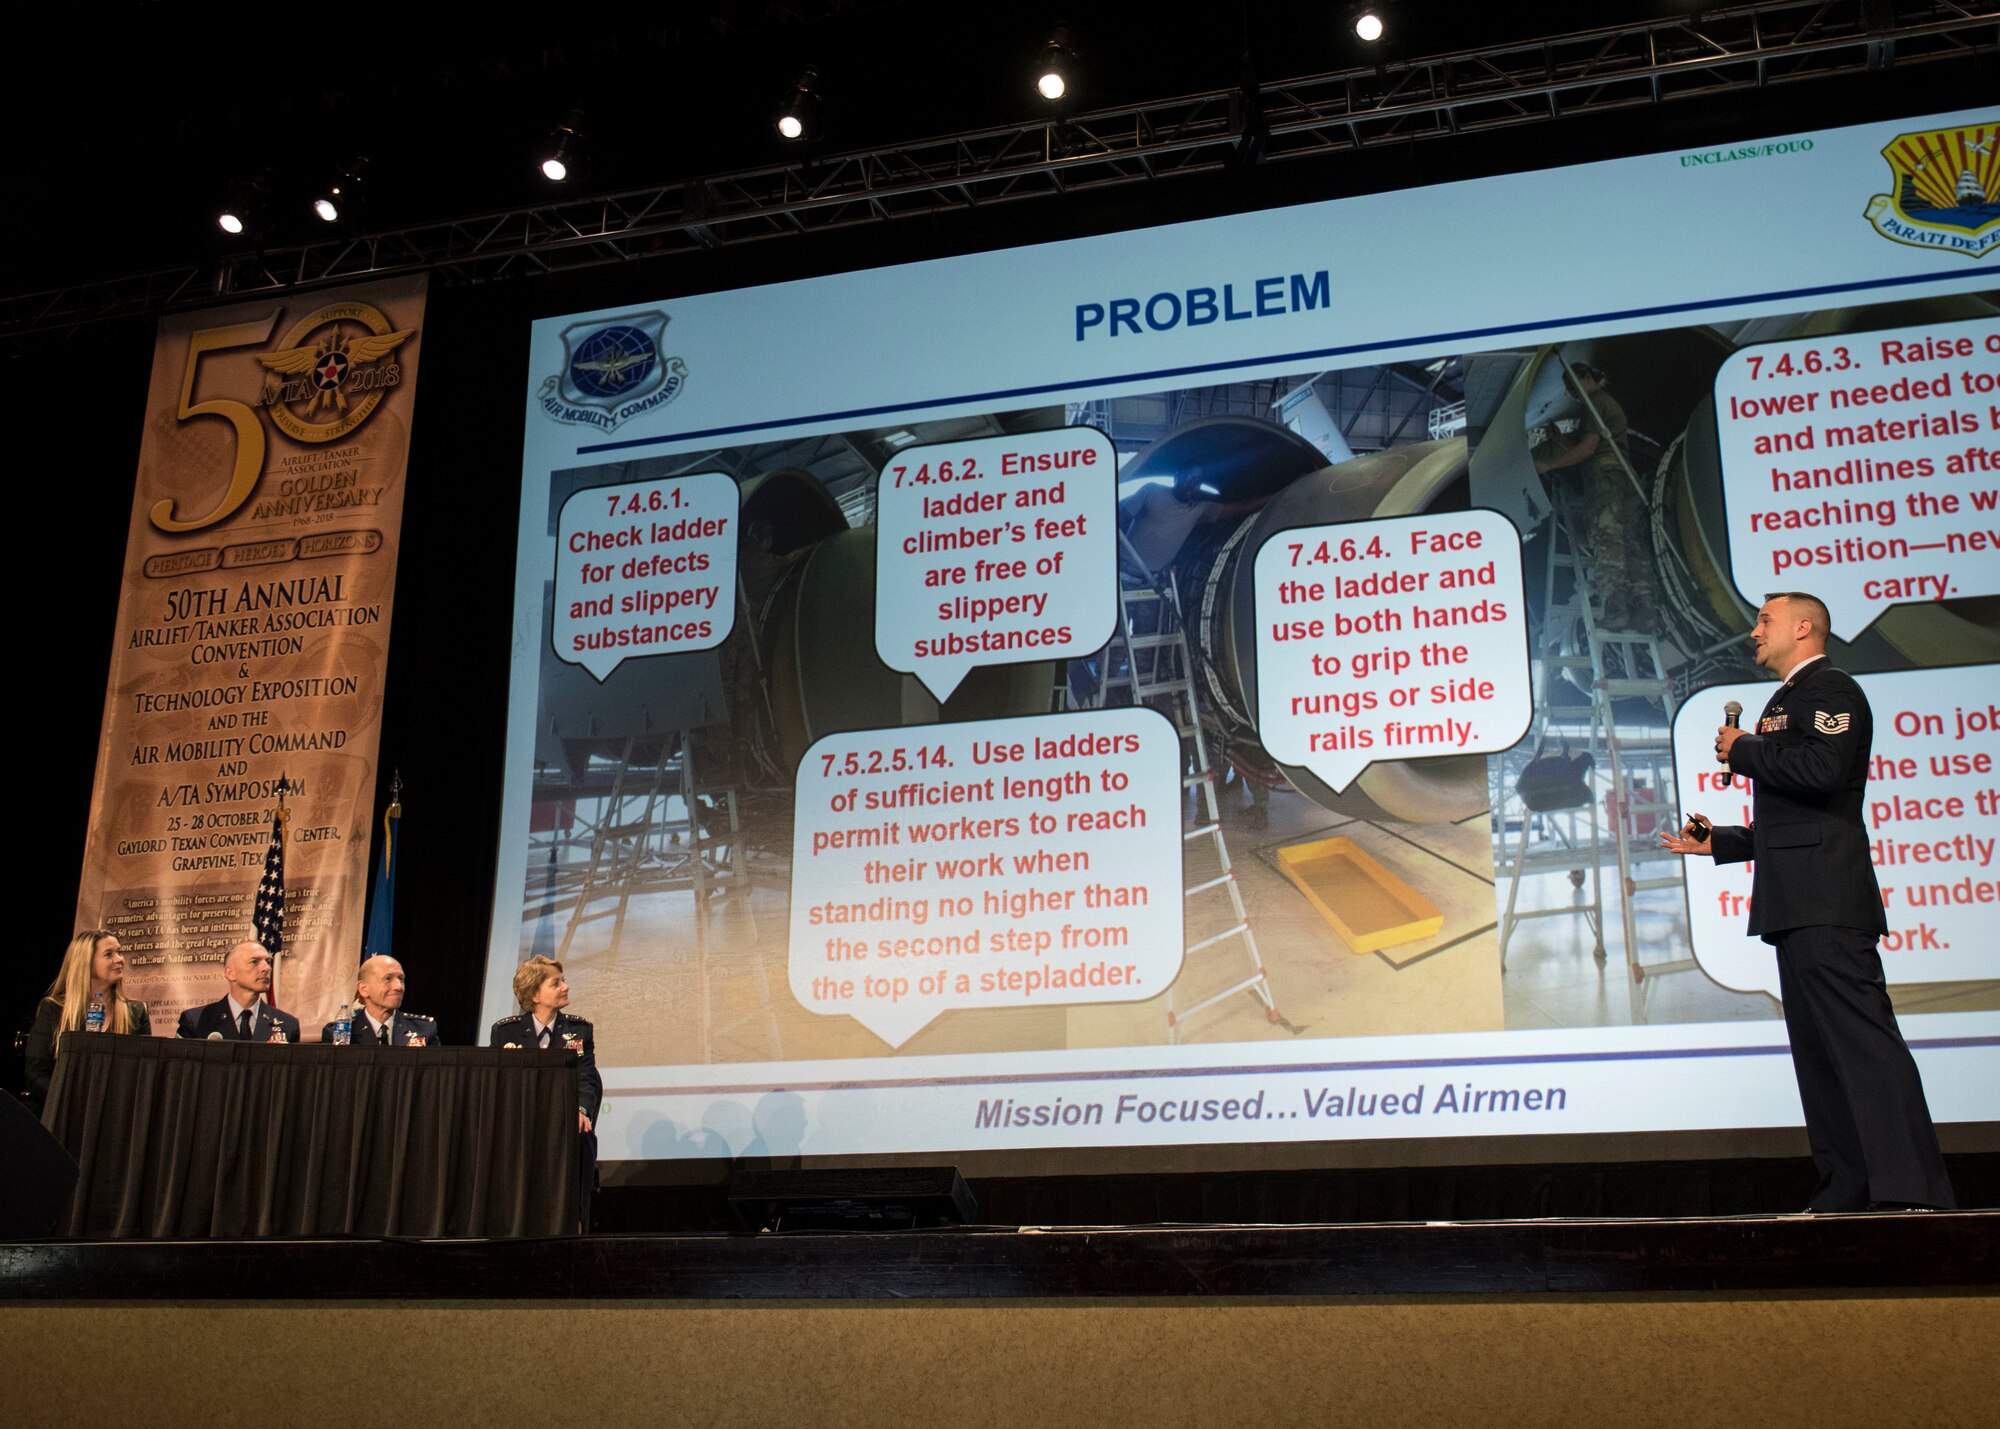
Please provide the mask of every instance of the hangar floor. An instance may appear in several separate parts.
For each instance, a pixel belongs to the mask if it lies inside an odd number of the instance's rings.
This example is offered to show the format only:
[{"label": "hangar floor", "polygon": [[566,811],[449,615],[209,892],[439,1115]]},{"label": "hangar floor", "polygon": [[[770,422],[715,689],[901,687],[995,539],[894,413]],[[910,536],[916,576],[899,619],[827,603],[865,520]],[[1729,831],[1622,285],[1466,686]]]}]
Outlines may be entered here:
[{"label": "hangar floor", "polygon": [[[1584,916],[1537,918],[1519,925],[1509,950],[1505,976],[1506,1026],[1511,1029],[1732,1021],[1783,1018],[1780,1002],[1760,992],[1744,993],[1721,987],[1696,969],[1651,976],[1635,991],[1623,956],[1620,920],[1615,903],[1608,905],[1605,935],[1608,956],[1601,965],[1594,957],[1591,926]],[[1635,926],[1643,963],[1682,958],[1690,943],[1683,892],[1675,888],[1644,890],[1635,896]],[[1987,1010],[2000,1007],[2000,983],[1983,981],[1891,986],[1891,1002],[1903,1013]],[[1568,875],[1558,872],[1524,877],[1518,907],[1524,910],[1583,906],[1588,890],[1574,888]],[[1613,871],[1606,869],[1607,892]]]},{"label": "hangar floor", "polygon": [[[1483,815],[1456,825],[1413,827],[1342,819],[1293,794],[1274,794],[1260,822],[1239,789],[1224,790],[1224,823],[1232,858],[1277,1006],[1275,1021],[1251,992],[1238,993],[1183,1022],[1181,1041],[1207,1042],[1495,1029],[1505,1026],[1495,927],[1489,831]],[[880,1056],[886,1044],[850,1018],[809,1013],[790,995],[787,965],[788,902],[783,878],[759,877],[710,897],[698,927],[694,892],[680,888],[635,895],[615,944],[610,919],[582,926],[566,957],[575,1008],[594,1018],[602,1060],[611,1065]],[[1371,954],[1354,954],[1276,867],[1278,847],[1345,835],[1445,915],[1438,934]],[[1141,1002],[948,1012],[898,1049],[908,1055],[1163,1044],[1169,1040],[1166,996]],[[1240,941],[1190,955],[1171,994],[1182,1009],[1243,976],[1250,964]],[[1190,943],[1227,924],[1228,901],[1220,892],[1191,899],[1187,925]],[[1190,852],[1186,879],[1191,886],[1214,871],[1202,853]],[[536,923],[523,929],[523,956],[535,948]]]},{"label": "hangar floor", "polygon": [[[1229,846],[1277,1007],[1274,1019],[1251,992],[1237,993],[1182,1022],[1181,1042],[1214,1043],[1439,1032],[1777,1019],[1782,1011],[1771,997],[1722,989],[1696,969],[1651,976],[1635,990],[1623,956],[1616,904],[1607,907],[1605,962],[1596,961],[1590,924],[1583,915],[1530,918],[1516,928],[1503,975],[1500,962],[1489,822],[1484,814],[1457,824],[1417,826],[1341,818],[1294,794],[1273,794],[1262,820],[1233,786],[1221,799]],[[698,920],[695,894],[685,887],[634,894],[620,934],[610,918],[581,926],[566,957],[575,1008],[595,1020],[601,1061],[615,1066],[877,1057],[891,1049],[854,1019],[810,1013],[790,994],[787,881],[782,868],[767,868],[741,884],[719,881]],[[1278,870],[1279,849],[1338,835],[1351,840],[1444,914],[1436,935],[1365,954],[1354,953]],[[1169,1040],[1168,998],[1147,1001],[946,1012],[895,1050],[912,1056],[1164,1044]],[[1680,958],[1688,944],[1685,909],[1678,889],[1653,889],[1636,896],[1635,923],[1644,963]],[[1240,942],[1191,955],[1171,994],[1182,1010],[1242,977],[1250,964]],[[1988,982],[1893,989],[1905,1012],[2000,1007],[2000,985]],[[1556,871],[1523,878],[1518,908],[1581,907],[1588,894]],[[1217,894],[1190,902],[1188,942],[1226,925],[1227,901]],[[531,918],[523,929],[522,953],[553,950],[548,928]],[[1214,870],[1191,852],[1185,877],[1192,886]]]}]

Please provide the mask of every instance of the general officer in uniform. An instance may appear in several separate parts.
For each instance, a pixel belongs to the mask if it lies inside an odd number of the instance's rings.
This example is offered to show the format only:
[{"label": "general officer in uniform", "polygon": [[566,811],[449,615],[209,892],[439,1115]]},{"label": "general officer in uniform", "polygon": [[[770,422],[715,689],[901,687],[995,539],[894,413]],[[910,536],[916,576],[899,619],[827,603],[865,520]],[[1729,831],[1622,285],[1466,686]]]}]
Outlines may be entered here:
[{"label": "general officer in uniform", "polygon": [[242,941],[230,949],[221,965],[228,991],[217,1002],[184,1010],[178,1019],[177,1036],[184,1039],[204,1040],[213,1035],[229,1040],[298,1042],[301,1028],[296,1017],[270,1006],[265,1000],[272,987],[272,955],[256,940]]},{"label": "general officer in uniform", "polygon": [[1754,783],[1751,826],[1712,828],[1697,814],[1680,834],[1662,834],[1662,845],[1678,855],[1709,854],[1720,864],[1754,860],[1749,929],[1776,947],[1783,1007],[1811,1149],[1820,1180],[1807,1210],[1817,1212],[1954,1207],[1954,1202],[1916,1066],[1897,1026],[1876,944],[1886,925],[1862,813],[1873,731],[1869,704],[1856,681],[1824,657],[1831,623],[1825,603],[1806,593],[1772,594],[1761,608],[1751,637],[1759,665],[1784,678],[1752,729],[1721,727],[1714,746],[1719,760]]},{"label": "general officer in uniform", "polygon": [[602,1079],[595,1062],[593,1028],[589,1021],[566,1012],[570,992],[561,964],[538,954],[519,965],[513,980],[513,992],[523,1011],[495,1022],[488,1042],[491,1047],[534,1049],[568,1049],[578,1053],[578,1108],[580,1195],[579,1201],[582,1223],[588,1227],[589,1205],[596,1174],[596,1141],[594,1125],[602,1101]]},{"label": "general officer in uniform", "polygon": [[[357,973],[356,997],[359,1006],[351,1024],[351,1044],[357,1046],[423,1047],[440,1045],[435,1020],[402,1011],[406,990],[406,976],[400,963],[391,956],[377,954],[364,959]],[[332,1043],[333,1022],[322,1027],[321,1042]]]}]

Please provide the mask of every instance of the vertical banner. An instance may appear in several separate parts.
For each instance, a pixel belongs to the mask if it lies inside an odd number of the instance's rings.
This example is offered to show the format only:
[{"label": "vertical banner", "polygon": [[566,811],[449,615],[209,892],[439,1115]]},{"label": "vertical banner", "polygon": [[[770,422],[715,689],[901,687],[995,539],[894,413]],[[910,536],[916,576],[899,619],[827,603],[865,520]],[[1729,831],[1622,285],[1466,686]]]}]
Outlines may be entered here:
[{"label": "vertical banner", "polygon": [[281,775],[290,782],[285,956],[278,1001],[314,1029],[350,989],[361,936],[381,707],[425,291],[422,277],[203,311],[161,322],[153,366],[77,910],[77,927],[106,926],[125,946],[130,994],[152,1003],[155,1030],[172,1029],[177,1012],[222,995],[219,962],[231,945],[248,938]]}]

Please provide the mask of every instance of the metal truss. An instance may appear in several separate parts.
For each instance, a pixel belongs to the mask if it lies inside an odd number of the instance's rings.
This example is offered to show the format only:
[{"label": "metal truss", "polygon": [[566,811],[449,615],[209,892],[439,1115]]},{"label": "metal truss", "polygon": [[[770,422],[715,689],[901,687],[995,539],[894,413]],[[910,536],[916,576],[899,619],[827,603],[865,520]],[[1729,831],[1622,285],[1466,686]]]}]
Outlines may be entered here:
[{"label": "metal truss", "polygon": [[997,127],[862,152],[803,157],[797,162],[235,256],[0,298],[0,337],[13,347],[21,336],[259,294],[422,270],[451,285],[546,274],[918,216],[942,214],[1280,160],[1336,154],[1727,94],[1813,79],[1993,54],[2000,46],[2000,0],[1769,0],[1721,9],[1232,90],[1222,90],[1035,123]]}]

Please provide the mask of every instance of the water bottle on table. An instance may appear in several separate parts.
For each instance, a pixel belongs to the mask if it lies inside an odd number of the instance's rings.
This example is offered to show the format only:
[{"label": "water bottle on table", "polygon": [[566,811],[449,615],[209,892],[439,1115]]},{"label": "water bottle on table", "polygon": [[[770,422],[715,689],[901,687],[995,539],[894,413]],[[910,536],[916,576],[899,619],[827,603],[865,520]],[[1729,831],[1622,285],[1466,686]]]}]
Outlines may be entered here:
[{"label": "water bottle on table", "polygon": [[332,1025],[332,1044],[343,1046],[351,1044],[352,1019],[350,1005],[342,1003]]}]

